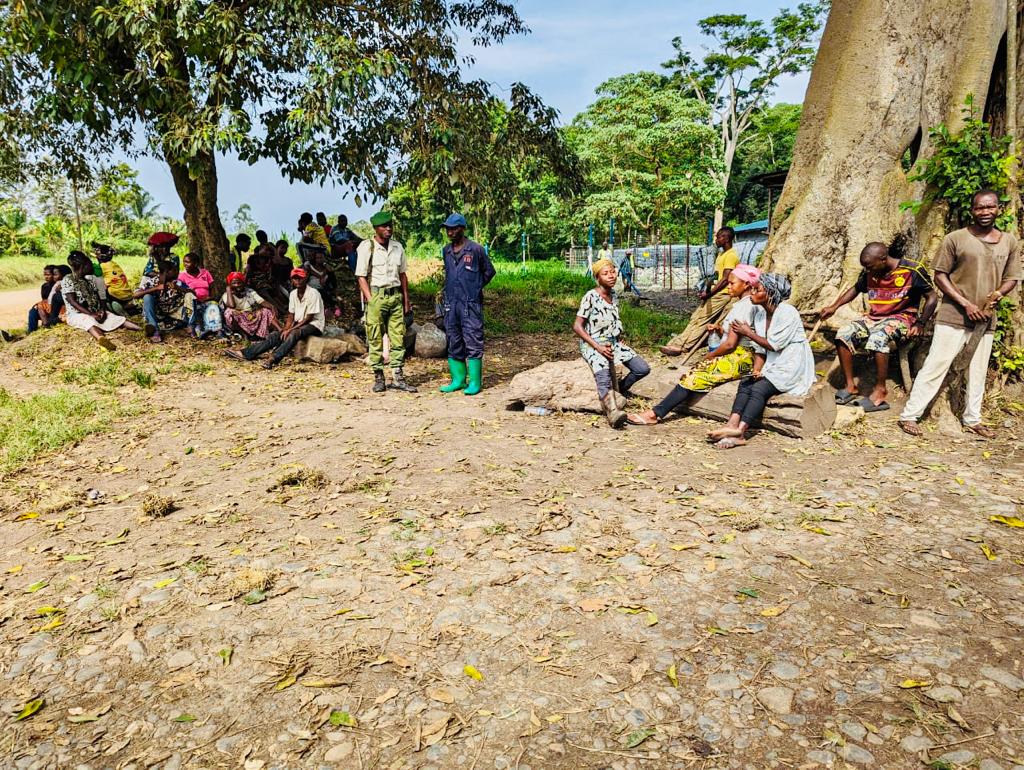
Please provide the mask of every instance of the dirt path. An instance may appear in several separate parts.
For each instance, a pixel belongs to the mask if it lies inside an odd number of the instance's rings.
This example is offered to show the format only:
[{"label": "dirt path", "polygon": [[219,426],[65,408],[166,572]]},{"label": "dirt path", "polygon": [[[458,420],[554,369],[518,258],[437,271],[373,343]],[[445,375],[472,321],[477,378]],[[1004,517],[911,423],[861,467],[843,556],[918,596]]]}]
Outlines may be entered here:
[{"label": "dirt path", "polygon": [[[275,767],[408,768],[916,767],[934,759],[991,770],[1024,766],[1021,651],[1024,533],[989,519],[1022,514],[1020,425],[1005,429],[999,442],[903,437],[885,417],[846,435],[799,443],[766,434],[726,456],[707,449],[701,420],[680,419],[655,429],[613,433],[590,415],[536,417],[503,411],[501,380],[529,362],[513,351],[573,348],[560,339],[503,340],[489,357],[489,387],[480,398],[440,395],[442,362],[413,360],[408,370],[422,394],[372,396],[366,367],[291,365],[269,374],[208,356],[209,374],[188,374],[178,364],[151,390],[123,389],[122,400],[141,399],[146,411],[3,483],[0,568],[0,708],[9,715],[41,697],[42,710],[21,722],[8,716],[0,748],[12,767]],[[14,372],[10,350],[0,355],[3,379],[50,385],[24,367]],[[176,510],[156,519],[141,512],[147,494],[173,498]]]},{"label": "dirt path", "polygon": [[39,301],[39,286],[8,291],[0,291],[0,328],[6,329],[11,328],[19,328],[24,329],[27,322],[27,313],[34,303]]}]

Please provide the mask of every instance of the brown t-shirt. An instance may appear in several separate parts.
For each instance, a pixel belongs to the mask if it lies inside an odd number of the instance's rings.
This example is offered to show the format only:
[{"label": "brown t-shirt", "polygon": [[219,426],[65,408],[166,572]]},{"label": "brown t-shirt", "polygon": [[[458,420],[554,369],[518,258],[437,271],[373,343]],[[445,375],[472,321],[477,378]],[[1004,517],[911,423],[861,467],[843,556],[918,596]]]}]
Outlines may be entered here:
[{"label": "brown t-shirt", "polygon": [[[1013,234],[1003,232],[999,242],[992,244],[986,243],[970,232],[966,227],[948,234],[944,239],[932,264],[933,271],[947,273],[952,282],[962,295],[980,307],[984,307],[987,297],[1007,280],[1021,280],[1022,274],[1020,242]],[[936,316],[936,323],[969,329],[974,326],[961,306],[944,295]],[[994,330],[996,321],[994,315],[989,327]]]}]

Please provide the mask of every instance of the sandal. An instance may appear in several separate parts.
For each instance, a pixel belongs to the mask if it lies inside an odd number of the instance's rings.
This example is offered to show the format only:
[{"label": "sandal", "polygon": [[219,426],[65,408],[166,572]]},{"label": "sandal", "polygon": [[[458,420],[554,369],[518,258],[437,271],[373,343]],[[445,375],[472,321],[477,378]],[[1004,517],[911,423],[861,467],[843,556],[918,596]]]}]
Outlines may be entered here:
[{"label": "sandal", "polygon": [[105,337],[101,337],[96,340],[99,347],[111,352],[116,351],[117,347],[109,338]]},{"label": "sandal", "polygon": [[747,443],[745,439],[741,436],[731,437],[732,436],[723,438],[712,446],[716,449],[722,450],[736,448],[740,446],[745,446]]},{"label": "sandal", "polygon": [[241,361],[246,361],[245,357],[238,351],[230,349],[223,352],[226,357]]},{"label": "sandal", "polygon": [[835,397],[835,401],[837,405],[847,405],[858,398],[860,394],[850,392],[848,389],[844,388],[836,392]]},{"label": "sandal", "polygon": [[900,420],[897,424],[902,431],[910,436],[919,437],[923,436],[923,431],[915,421],[904,420]]},{"label": "sandal", "polygon": [[980,424],[966,425],[962,426],[967,430],[972,432],[986,439],[994,439],[998,436],[996,431],[979,423]]},{"label": "sandal", "polygon": [[867,413],[890,410],[890,406],[887,402],[883,401],[878,404],[874,404],[869,397],[862,397],[855,404],[860,407]]},{"label": "sandal", "polygon": [[627,420],[631,425],[649,426],[658,424],[661,421],[655,416],[652,420],[646,417],[644,413],[631,413],[627,415]]}]

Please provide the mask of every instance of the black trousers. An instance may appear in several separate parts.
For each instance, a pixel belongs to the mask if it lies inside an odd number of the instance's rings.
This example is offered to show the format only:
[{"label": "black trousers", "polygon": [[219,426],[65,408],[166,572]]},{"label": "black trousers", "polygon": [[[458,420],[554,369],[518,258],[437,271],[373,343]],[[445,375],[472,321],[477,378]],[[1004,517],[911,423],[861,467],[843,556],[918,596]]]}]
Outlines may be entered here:
[{"label": "black trousers", "polygon": [[679,406],[688,400],[693,395],[693,391],[687,389],[677,384],[669,394],[659,403],[654,406],[653,410],[659,419],[663,419],[667,415]]},{"label": "black trousers", "polygon": [[766,378],[758,378],[748,377],[741,380],[732,408],[732,414],[740,414],[741,422],[749,426],[760,420],[768,400],[781,392]]},{"label": "black trousers", "polygon": [[248,360],[253,360],[269,350],[274,349],[271,360],[274,364],[280,363],[301,339],[312,336],[321,336],[321,331],[311,324],[300,326],[297,332],[284,337],[280,332],[275,331],[265,339],[254,343],[248,346],[242,351],[242,355]]}]

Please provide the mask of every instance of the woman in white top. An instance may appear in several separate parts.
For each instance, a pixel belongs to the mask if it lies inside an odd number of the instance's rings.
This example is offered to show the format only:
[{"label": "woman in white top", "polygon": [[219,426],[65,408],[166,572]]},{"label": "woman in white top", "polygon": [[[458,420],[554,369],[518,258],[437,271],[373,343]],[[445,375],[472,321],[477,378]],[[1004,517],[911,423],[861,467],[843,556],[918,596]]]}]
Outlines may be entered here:
[{"label": "woman in white top", "polygon": [[724,337],[717,347],[706,354],[703,361],[683,376],[679,382],[661,401],[646,412],[629,414],[627,419],[633,425],[653,425],[659,422],[674,410],[686,403],[695,395],[709,392],[716,386],[748,375],[752,371],[754,356],[754,343],[736,332],[732,327],[736,322],[750,323],[753,318],[754,307],[749,296],[760,280],[761,272],[757,267],[741,263],[730,272],[726,289],[730,296],[738,299],[720,326],[715,328]]},{"label": "woman in white top", "polygon": [[140,327],[121,316],[107,311],[105,307],[106,292],[103,280],[92,274],[92,262],[82,251],[71,251],[67,261],[72,271],[61,280],[61,291],[66,308],[66,323],[70,326],[89,332],[101,347],[111,351],[117,349],[112,341],[105,337],[105,333],[121,328],[138,331]]},{"label": "woman in white top", "polygon": [[759,420],[769,399],[780,394],[803,396],[809,392],[815,381],[813,356],[798,310],[786,301],[791,293],[791,284],[785,277],[775,273],[763,273],[751,296],[754,306],[753,325],[740,321],[733,323],[733,330],[755,343],[752,377],[742,380],[733,404],[731,417],[725,427],[710,432],[709,436],[716,448],[729,449],[746,444],[746,430]]}]

